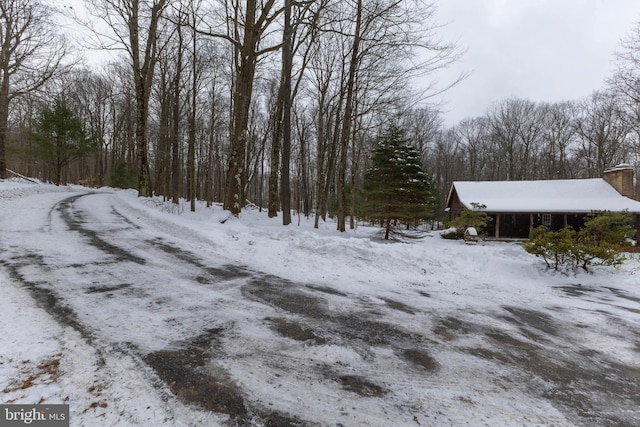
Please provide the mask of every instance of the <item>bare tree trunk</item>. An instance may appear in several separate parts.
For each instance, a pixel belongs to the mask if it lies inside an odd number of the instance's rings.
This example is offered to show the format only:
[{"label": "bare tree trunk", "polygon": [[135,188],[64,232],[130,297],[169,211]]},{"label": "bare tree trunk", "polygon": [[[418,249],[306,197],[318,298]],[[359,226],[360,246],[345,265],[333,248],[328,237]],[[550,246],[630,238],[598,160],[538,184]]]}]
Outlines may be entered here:
[{"label": "bare tree trunk", "polygon": [[244,177],[246,173],[246,160],[245,158],[247,146],[248,121],[255,66],[255,58],[248,58],[243,54],[241,61],[243,64],[240,68],[235,95],[233,113],[234,119],[233,132],[231,140],[231,147],[228,164],[228,168],[226,180],[225,199],[224,207],[235,215],[239,214],[245,202],[244,186],[245,187]]},{"label": "bare tree trunk", "polygon": [[283,121],[282,166],[281,164],[281,202],[283,214],[283,225],[287,225],[291,223],[291,200],[290,177],[291,128],[291,84],[292,62],[292,37],[291,16],[292,0],[286,0],[285,4],[284,19],[284,41],[282,50],[283,68]]},{"label": "bare tree trunk", "polygon": [[268,216],[271,218],[277,216],[277,212],[280,204],[279,193],[278,189],[282,142],[283,126],[283,121],[284,95],[284,87],[281,76],[281,81],[278,90],[276,102],[276,106],[273,119],[273,132],[270,161],[268,197]]},{"label": "bare tree trunk", "polygon": [[151,12],[144,51],[141,50],[140,39],[141,26],[140,21],[140,0],[131,0],[131,7],[127,22],[129,32],[130,52],[132,57],[136,103],[136,157],[138,169],[138,191],[140,197],[147,197],[151,195],[150,175],[148,157],[148,143],[147,139],[148,129],[149,102],[155,66],[157,59],[157,46],[158,24],[167,0],[159,0],[151,6]]},{"label": "bare tree trunk", "polygon": [[337,219],[337,229],[342,232],[346,231],[346,188],[345,190],[348,151],[351,134],[351,127],[353,123],[353,110],[355,79],[358,68],[358,61],[362,15],[362,0],[357,0],[357,7],[355,28],[346,88],[346,97],[343,123],[340,140],[340,154],[336,190],[338,204]]},{"label": "bare tree trunk", "polygon": [[9,75],[8,70],[0,70],[2,73],[2,80],[0,83],[0,179],[3,179],[7,177],[6,168],[6,158],[5,153],[8,128],[8,116],[9,112],[8,108],[9,100]]},{"label": "bare tree trunk", "polygon": [[234,215],[238,216],[245,203],[245,187],[247,138],[249,114],[251,102],[257,57],[256,49],[257,45],[259,28],[256,27],[257,0],[247,0],[243,43],[238,46],[240,61],[234,93],[233,118],[230,153],[229,157],[224,200],[224,208],[231,211]]},{"label": "bare tree trunk", "polygon": [[192,71],[191,104],[191,109],[189,119],[188,154],[188,159],[187,170],[189,194],[190,206],[190,211],[195,213],[196,189],[195,151],[196,137],[197,98],[198,73],[197,54],[197,42],[196,31],[193,32],[192,59]]},{"label": "bare tree trunk", "polygon": [[179,204],[181,173],[180,150],[180,96],[182,67],[183,41],[181,26],[179,23],[176,27],[178,39],[175,76],[174,77],[173,84],[172,137],[171,151],[172,155],[171,166],[171,189],[172,203]]},{"label": "bare tree trunk", "polygon": [[310,159],[308,159],[307,136],[304,128],[306,124],[304,123],[301,124],[299,116],[296,116],[297,120],[296,119],[298,137],[300,145],[300,163],[302,194],[302,209],[306,218],[309,217],[311,208],[310,205],[309,182],[309,169]]},{"label": "bare tree trunk", "polygon": [[159,99],[159,129],[157,155],[155,192],[169,197],[172,193],[172,187],[171,182],[172,176],[171,165],[172,143],[171,112],[172,114],[172,98],[171,94],[172,86],[166,82],[167,72],[163,69],[160,76]]},{"label": "bare tree trunk", "polygon": [[211,91],[211,109],[210,122],[209,141],[207,165],[207,172],[205,182],[206,192],[205,190],[206,198],[206,206],[209,207],[211,206],[215,196],[213,187],[214,183],[213,174],[214,176],[214,151],[216,147],[216,139],[215,135],[217,122],[216,109],[216,90],[215,79]]},{"label": "bare tree trunk", "polygon": [[325,182],[328,178],[324,172],[327,148],[327,142],[325,126],[325,115],[324,110],[325,106],[324,99],[325,99],[323,91],[321,95],[318,109],[317,130],[316,177],[316,200],[314,224],[314,228],[319,228],[319,220],[321,216],[324,220],[324,214],[326,211],[326,201],[324,200],[324,194]]}]

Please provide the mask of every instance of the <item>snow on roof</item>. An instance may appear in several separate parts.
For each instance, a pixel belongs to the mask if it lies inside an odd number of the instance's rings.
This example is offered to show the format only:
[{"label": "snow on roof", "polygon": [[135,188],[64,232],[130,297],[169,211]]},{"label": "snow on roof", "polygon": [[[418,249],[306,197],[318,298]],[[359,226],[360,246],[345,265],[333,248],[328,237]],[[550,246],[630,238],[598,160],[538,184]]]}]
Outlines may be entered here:
[{"label": "snow on roof", "polygon": [[587,213],[595,210],[626,211],[640,213],[640,202],[624,197],[602,178],[590,179],[519,181],[457,181],[453,183],[449,198],[450,203],[454,190],[463,205],[469,209],[474,209],[471,203],[478,203],[486,206],[485,211],[510,213],[529,212],[568,212]]}]

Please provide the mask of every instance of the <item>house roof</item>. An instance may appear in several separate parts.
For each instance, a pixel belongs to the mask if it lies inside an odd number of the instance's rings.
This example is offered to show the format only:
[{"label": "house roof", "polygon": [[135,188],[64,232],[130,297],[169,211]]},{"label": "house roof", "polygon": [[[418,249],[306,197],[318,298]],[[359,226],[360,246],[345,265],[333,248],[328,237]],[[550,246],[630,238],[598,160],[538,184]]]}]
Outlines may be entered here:
[{"label": "house roof", "polygon": [[636,213],[640,213],[640,202],[624,197],[602,178],[589,179],[516,181],[454,181],[449,194],[447,205],[451,204],[453,195],[457,194],[460,201],[466,208],[474,210],[472,203],[477,203],[487,206],[483,210],[487,212],[520,213],[542,212],[557,213],[586,213],[597,210],[621,211],[626,210]]}]

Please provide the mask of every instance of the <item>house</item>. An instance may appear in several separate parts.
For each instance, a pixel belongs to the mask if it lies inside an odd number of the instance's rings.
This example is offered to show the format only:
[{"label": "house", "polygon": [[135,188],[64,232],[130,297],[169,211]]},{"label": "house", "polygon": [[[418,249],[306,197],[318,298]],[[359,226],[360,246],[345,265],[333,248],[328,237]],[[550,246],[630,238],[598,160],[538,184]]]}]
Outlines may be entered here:
[{"label": "house", "polygon": [[552,229],[560,229],[566,226],[571,226],[575,229],[581,228],[587,215],[593,211],[629,211],[633,216],[634,225],[637,231],[636,237],[640,236],[640,202],[632,199],[633,193],[633,169],[627,165],[620,165],[604,172],[602,178],[586,179],[519,181],[456,181],[452,184],[447,200],[447,208],[450,220],[456,217],[465,209],[481,210],[487,213],[493,220],[485,231],[498,239],[502,237],[513,238],[527,238],[531,230],[541,225],[545,225]]}]

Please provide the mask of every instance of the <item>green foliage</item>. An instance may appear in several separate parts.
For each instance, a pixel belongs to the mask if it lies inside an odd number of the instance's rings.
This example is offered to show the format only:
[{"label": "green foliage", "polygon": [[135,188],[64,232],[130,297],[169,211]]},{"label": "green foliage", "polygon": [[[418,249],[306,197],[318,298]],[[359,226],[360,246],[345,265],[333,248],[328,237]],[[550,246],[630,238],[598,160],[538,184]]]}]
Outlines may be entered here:
[{"label": "green foliage", "polygon": [[84,129],[83,123],[76,113],[69,108],[64,101],[59,100],[54,103],[53,107],[49,107],[42,110],[36,122],[35,131],[35,147],[33,151],[35,156],[45,161],[52,172],[54,184],[59,185],[63,183],[63,171],[73,160],[81,158],[93,152],[97,149],[99,141],[88,136]]},{"label": "green foliage", "polygon": [[577,266],[582,267],[586,272],[591,264],[615,266],[620,264],[625,260],[621,250],[628,243],[624,240],[633,237],[635,231],[629,224],[633,218],[629,212],[592,212],[585,222],[585,226],[578,234],[577,242],[573,249],[573,256]]},{"label": "green foliage", "polygon": [[461,232],[456,229],[452,229],[444,232],[440,234],[441,238],[455,240],[459,240],[464,238],[464,233]]},{"label": "green foliage", "polygon": [[626,239],[630,238],[635,234],[635,230],[629,225],[632,221],[632,215],[627,211],[620,212],[601,211],[590,213],[585,223],[585,228],[579,232],[580,241],[592,246],[604,246],[611,245],[618,246]]},{"label": "green foliage", "polygon": [[474,210],[464,208],[460,215],[449,222],[449,226],[456,228],[462,235],[467,228],[472,227],[479,231],[487,226],[492,220],[492,219],[489,215],[482,211],[482,209],[486,209],[486,206],[478,203],[472,203]]},{"label": "green foliage", "polygon": [[395,126],[391,126],[383,136],[371,159],[371,167],[367,169],[364,178],[362,212],[365,217],[373,221],[381,221],[387,225],[386,239],[392,222],[402,222],[406,224],[415,224],[428,219],[433,215],[435,200],[430,177],[422,167],[419,152],[414,148],[409,146],[402,130]]},{"label": "green foliage", "polygon": [[126,162],[120,162],[115,164],[111,173],[109,181],[109,185],[112,187],[125,189],[137,187],[137,175],[136,170],[128,166]]},{"label": "green foliage", "polygon": [[530,253],[543,258],[547,266],[556,270],[561,266],[572,262],[572,247],[575,243],[576,233],[570,226],[557,231],[552,231],[543,225],[530,232],[530,240],[523,244],[525,250]]},{"label": "green foliage", "polygon": [[632,216],[627,212],[592,212],[585,222],[584,228],[578,232],[568,227],[558,231],[551,231],[544,226],[536,228],[531,232],[530,240],[523,245],[526,251],[543,258],[548,267],[557,270],[562,266],[571,266],[575,269],[579,267],[587,271],[591,265],[598,265],[617,266],[625,260],[621,250],[625,245],[625,239],[630,238],[636,232],[629,224]]}]

